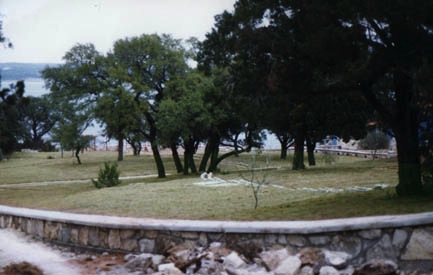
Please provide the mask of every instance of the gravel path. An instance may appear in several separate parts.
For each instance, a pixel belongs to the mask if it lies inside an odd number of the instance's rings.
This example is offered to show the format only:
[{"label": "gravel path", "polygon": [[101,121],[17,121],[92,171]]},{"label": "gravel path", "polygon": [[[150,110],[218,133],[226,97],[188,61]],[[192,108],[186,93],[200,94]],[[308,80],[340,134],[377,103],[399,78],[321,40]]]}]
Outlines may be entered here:
[{"label": "gravel path", "polygon": [[59,252],[39,242],[35,241],[21,233],[12,230],[4,229],[0,229],[0,270],[5,266],[13,262],[18,263],[24,261],[26,261],[37,266],[43,270],[44,274],[51,275],[49,274],[56,275],[60,274],[65,275],[73,275],[80,274],[82,270],[68,262],[70,258],[65,257]]}]

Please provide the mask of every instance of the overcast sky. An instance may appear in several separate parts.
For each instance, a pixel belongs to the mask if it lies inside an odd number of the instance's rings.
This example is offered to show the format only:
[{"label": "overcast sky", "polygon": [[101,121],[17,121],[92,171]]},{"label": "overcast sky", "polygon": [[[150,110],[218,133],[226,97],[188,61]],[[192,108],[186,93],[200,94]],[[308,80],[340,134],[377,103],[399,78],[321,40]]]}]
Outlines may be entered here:
[{"label": "overcast sky", "polygon": [[111,49],[114,41],[121,38],[139,35],[145,33],[167,33],[171,34],[176,38],[186,39],[193,36],[204,39],[206,33],[210,31],[214,23],[214,16],[226,10],[232,10],[235,0],[0,0],[0,11],[3,24],[3,33],[14,45],[14,49],[6,49],[0,45],[0,62],[41,62],[55,63],[62,62],[62,58],[67,50],[77,43],[93,43],[99,51],[106,52]]}]

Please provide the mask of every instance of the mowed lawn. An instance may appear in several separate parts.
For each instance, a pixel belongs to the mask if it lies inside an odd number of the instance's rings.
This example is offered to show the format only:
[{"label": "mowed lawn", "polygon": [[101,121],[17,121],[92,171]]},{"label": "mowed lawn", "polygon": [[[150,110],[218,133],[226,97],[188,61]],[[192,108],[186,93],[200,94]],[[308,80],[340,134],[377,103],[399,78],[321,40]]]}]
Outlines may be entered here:
[{"label": "mowed lawn", "polygon": [[[358,216],[411,213],[433,211],[433,200],[429,198],[419,198],[401,199],[396,197],[393,185],[397,184],[397,165],[395,160],[373,160],[361,158],[342,156],[317,155],[317,165],[301,171],[292,171],[290,160],[280,161],[277,153],[263,153],[258,160],[258,164],[265,165],[261,160],[265,154],[270,158],[269,170],[256,172],[259,176],[265,174],[269,184],[259,191],[259,207],[254,210],[254,200],[251,187],[247,185],[217,186],[203,186],[204,181],[198,175],[186,176],[176,174],[171,158],[168,153],[164,159],[168,176],[164,180],[154,177],[123,180],[121,186],[102,189],[96,189],[90,182],[39,186],[9,185],[17,183],[39,182],[96,178],[99,170],[105,160],[115,162],[117,154],[104,152],[85,152],[82,157],[83,165],[74,164],[74,159],[68,151],[61,159],[59,153],[17,153],[7,161],[0,162],[0,204],[43,209],[60,210],[79,213],[89,213],[137,217],[230,220],[284,220],[317,219]],[[221,164],[219,173],[213,175],[225,181],[235,181],[249,177],[248,166],[252,158],[250,154],[229,158]],[[147,154],[139,157],[126,155],[125,160],[118,163],[122,177],[154,175],[156,171],[152,156]],[[347,190],[353,187],[373,187],[378,184],[392,186],[365,192]],[[336,189],[345,189],[346,191],[337,193],[329,192]],[[199,156],[195,162],[199,163]]]}]

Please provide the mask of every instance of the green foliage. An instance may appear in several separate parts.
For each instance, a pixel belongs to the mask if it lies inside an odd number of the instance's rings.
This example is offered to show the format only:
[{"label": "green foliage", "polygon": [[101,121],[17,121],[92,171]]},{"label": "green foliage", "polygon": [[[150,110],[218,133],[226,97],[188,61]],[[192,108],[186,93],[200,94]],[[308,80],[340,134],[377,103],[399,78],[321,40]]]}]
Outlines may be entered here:
[{"label": "green foliage", "polygon": [[44,149],[49,150],[49,144],[44,143],[43,137],[49,133],[59,119],[60,119],[59,114],[53,106],[52,95],[50,94],[39,97],[33,97],[31,96],[27,97],[29,102],[23,109],[22,122],[23,122],[24,138],[23,147],[26,148],[44,150]]},{"label": "green foliage", "polygon": [[389,147],[389,139],[387,135],[383,132],[379,130],[373,130],[375,131],[370,131],[364,139],[360,140],[359,145],[360,148],[365,150],[369,150],[388,149]]},{"label": "green foliage", "polygon": [[0,92],[0,150],[2,150],[3,154],[7,155],[13,152],[18,146],[18,142],[22,137],[24,133],[22,125],[22,109],[28,104],[28,100],[23,96],[25,87],[24,81],[19,81],[14,85],[12,85],[8,88],[2,88]]},{"label": "green foliage", "polygon": [[110,164],[110,162],[105,162],[104,165],[104,169],[100,168],[97,181],[92,179],[92,182],[96,188],[101,189],[99,188],[111,187],[119,185],[121,182],[119,179],[119,172],[117,168],[117,164]]}]

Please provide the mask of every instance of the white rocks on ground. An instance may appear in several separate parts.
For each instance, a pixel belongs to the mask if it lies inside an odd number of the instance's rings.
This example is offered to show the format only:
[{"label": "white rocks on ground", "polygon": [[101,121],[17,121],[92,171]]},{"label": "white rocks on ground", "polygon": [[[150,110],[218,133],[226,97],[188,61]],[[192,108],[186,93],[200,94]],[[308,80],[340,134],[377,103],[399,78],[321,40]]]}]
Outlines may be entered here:
[{"label": "white rocks on ground", "polygon": [[[210,274],[233,275],[311,275],[315,274],[324,275],[359,275],[400,274],[396,263],[390,260],[374,259],[357,266],[351,266],[351,260],[354,256],[345,252],[314,248],[303,248],[296,254],[291,250],[285,248],[263,251],[252,260],[248,260],[242,255],[226,247],[221,243],[212,243],[207,247],[200,247],[180,245],[171,248],[162,255],[148,253],[134,254],[128,254],[123,257],[124,263],[120,263],[107,269],[97,269],[95,274],[100,275],[130,274],[139,275],[145,274],[168,275],[193,274],[201,275]],[[43,269],[46,274],[79,274],[78,269],[71,266],[68,260],[75,259],[83,261],[98,262],[99,258],[112,256],[105,252],[100,255],[77,255],[68,251],[60,252],[47,252],[49,260],[40,255],[40,247],[28,246],[24,247],[18,246],[16,250],[10,243],[15,232],[2,230],[0,236],[0,264],[6,259],[13,257],[31,262]],[[425,232],[415,230],[410,238],[411,245],[407,254],[417,252],[417,246],[424,248],[425,244],[419,242],[419,237],[424,237]],[[25,258],[24,254],[38,255],[38,261],[29,261],[33,258]],[[399,243],[399,239],[405,239],[405,236],[394,236],[394,244]],[[25,240],[20,242],[34,243],[27,240],[25,236],[20,236]],[[341,240],[334,240],[334,245],[340,245]],[[386,244],[391,243],[391,238],[387,237]],[[384,242],[379,241],[377,243],[382,248]],[[356,245],[351,247],[356,254]]]}]

